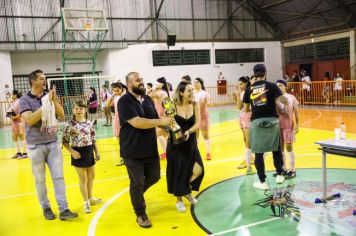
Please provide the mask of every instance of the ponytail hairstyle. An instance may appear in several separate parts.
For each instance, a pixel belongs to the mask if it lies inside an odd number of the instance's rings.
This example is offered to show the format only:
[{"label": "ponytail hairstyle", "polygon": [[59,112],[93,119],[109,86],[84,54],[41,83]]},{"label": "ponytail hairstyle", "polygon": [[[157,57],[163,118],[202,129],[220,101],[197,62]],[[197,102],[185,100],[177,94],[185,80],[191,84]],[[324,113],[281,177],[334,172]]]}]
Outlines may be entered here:
[{"label": "ponytail hairstyle", "polygon": [[195,80],[199,82],[201,84],[202,90],[206,91],[205,90],[204,81],[200,78],[196,78]]},{"label": "ponytail hairstyle", "polygon": [[[80,100],[79,100],[75,102],[73,106],[73,110],[74,108],[74,106],[81,107],[86,109],[85,115],[85,119],[87,119],[88,116],[87,111],[87,105],[84,101]],[[74,115],[73,113],[72,120],[76,121],[75,113]]]},{"label": "ponytail hairstyle", "polygon": [[243,76],[241,77],[237,80],[246,84],[246,88],[247,88],[251,85],[250,80],[251,79],[247,76]]},{"label": "ponytail hairstyle", "polygon": [[22,97],[22,93],[21,92],[17,90],[13,90],[12,94],[15,95],[16,95],[17,99]]},{"label": "ponytail hairstyle", "polygon": [[96,93],[96,91],[94,87],[90,87],[89,89],[94,93]]},{"label": "ponytail hairstyle", "polygon": [[123,88],[121,89],[125,90],[126,93],[128,90],[127,86],[121,82],[118,82],[119,88]]}]

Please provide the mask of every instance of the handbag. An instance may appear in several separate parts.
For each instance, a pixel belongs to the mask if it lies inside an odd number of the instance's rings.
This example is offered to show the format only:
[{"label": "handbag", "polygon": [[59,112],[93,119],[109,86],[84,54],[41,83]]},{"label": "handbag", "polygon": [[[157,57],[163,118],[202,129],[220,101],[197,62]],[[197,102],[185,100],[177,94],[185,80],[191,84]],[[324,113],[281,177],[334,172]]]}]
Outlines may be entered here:
[{"label": "handbag", "polygon": [[94,102],[89,102],[89,108],[97,108],[99,106],[98,101],[92,101]]}]

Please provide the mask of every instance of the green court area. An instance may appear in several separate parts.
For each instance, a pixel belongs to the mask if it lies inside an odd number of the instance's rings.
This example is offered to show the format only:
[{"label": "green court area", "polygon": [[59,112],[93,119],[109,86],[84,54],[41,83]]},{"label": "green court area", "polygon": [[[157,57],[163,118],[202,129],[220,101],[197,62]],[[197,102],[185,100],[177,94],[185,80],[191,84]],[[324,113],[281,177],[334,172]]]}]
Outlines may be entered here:
[{"label": "green court area", "polygon": [[[274,176],[272,177],[273,172],[267,173],[267,181],[272,191],[265,192],[261,190],[254,189],[252,185],[257,180],[257,176],[242,176],[228,179],[211,186],[200,193],[198,197],[199,203],[192,208],[192,213],[198,225],[209,234],[229,236],[236,235],[343,235],[356,235],[356,216],[352,215],[353,210],[356,210],[356,203],[355,199],[356,185],[355,170],[347,169],[328,169],[327,173],[328,177],[328,193],[340,193],[342,197],[331,201],[326,204],[315,204],[314,199],[322,196],[321,179],[322,173],[321,169],[301,169],[297,171],[297,178],[286,181],[281,185],[276,185]],[[286,213],[285,218],[278,217],[274,217],[270,205],[265,208],[255,205],[257,201],[265,198],[273,192],[277,188],[284,188],[290,192],[294,207],[287,208],[293,212],[293,217],[289,217]],[[278,206],[275,211],[278,213]]]}]

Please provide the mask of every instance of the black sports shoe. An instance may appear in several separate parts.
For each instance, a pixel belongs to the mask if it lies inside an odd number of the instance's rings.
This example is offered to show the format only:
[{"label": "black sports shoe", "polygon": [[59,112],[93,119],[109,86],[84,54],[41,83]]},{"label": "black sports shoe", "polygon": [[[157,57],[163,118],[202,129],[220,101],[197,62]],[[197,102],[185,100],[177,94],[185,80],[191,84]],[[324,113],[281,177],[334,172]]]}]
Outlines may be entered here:
[{"label": "black sports shoe", "polygon": [[47,207],[49,208],[45,208],[43,211],[43,214],[46,219],[49,220],[54,220],[56,218],[52,210],[50,209],[52,208]]},{"label": "black sports shoe", "polygon": [[[285,170],[283,170],[281,174],[281,175],[286,176],[288,172]],[[274,172],[273,177],[277,177],[277,175],[279,174],[275,173]]]},{"label": "black sports shoe", "polygon": [[287,178],[285,179],[289,179],[297,177],[296,176],[296,172],[290,171],[289,171],[285,177]]},{"label": "black sports shoe", "polygon": [[60,220],[64,220],[68,219],[77,218],[78,216],[78,214],[76,213],[71,212],[69,209],[65,209],[64,211],[60,212],[59,217]]},{"label": "black sports shoe", "polygon": [[17,153],[13,156],[11,158],[13,159],[20,158],[22,154],[22,153],[19,152]]}]

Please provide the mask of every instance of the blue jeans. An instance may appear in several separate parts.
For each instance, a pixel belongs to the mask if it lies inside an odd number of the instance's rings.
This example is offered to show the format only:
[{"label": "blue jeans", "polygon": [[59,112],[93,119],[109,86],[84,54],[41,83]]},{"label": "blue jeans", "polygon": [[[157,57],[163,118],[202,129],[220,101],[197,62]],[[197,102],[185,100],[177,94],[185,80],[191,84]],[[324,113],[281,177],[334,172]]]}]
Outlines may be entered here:
[{"label": "blue jeans", "polygon": [[56,200],[60,211],[62,211],[68,208],[66,197],[66,192],[63,174],[63,160],[62,153],[59,147],[57,141],[49,143],[33,145],[27,144],[28,154],[32,163],[32,169],[35,179],[37,193],[38,199],[43,209],[50,207],[50,204],[47,196],[46,177],[46,168],[45,164],[47,163],[51,176],[53,182]]}]

